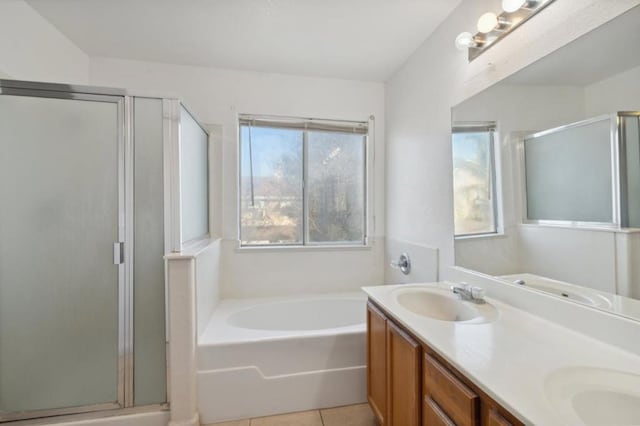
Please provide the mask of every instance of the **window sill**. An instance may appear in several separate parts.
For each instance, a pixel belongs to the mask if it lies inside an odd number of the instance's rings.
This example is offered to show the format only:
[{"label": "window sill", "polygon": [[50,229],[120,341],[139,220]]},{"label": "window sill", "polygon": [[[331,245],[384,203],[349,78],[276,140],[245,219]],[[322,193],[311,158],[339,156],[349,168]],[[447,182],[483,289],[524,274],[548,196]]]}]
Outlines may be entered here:
[{"label": "window sill", "polygon": [[369,251],[373,249],[373,244],[369,244],[365,245],[317,245],[295,246],[242,246],[238,245],[235,249],[235,252],[240,253],[265,252],[304,252],[333,251]]},{"label": "window sill", "polygon": [[558,228],[585,231],[593,231],[614,233],[629,234],[638,233],[640,232],[640,228],[624,228],[611,224],[595,224],[571,222],[524,222],[519,225],[526,228],[534,228],[539,227],[550,228]]},{"label": "window sill", "polygon": [[165,254],[164,258],[168,260],[180,259],[193,258],[197,257],[200,253],[207,249],[213,243],[219,239],[213,238],[207,235],[207,236],[199,239],[191,240],[183,244],[182,249],[177,252],[172,252]]},{"label": "window sill", "polygon": [[454,236],[454,240],[467,240],[484,239],[501,238],[505,238],[508,236],[503,232],[496,232],[498,233],[484,234],[470,235],[458,236]]}]

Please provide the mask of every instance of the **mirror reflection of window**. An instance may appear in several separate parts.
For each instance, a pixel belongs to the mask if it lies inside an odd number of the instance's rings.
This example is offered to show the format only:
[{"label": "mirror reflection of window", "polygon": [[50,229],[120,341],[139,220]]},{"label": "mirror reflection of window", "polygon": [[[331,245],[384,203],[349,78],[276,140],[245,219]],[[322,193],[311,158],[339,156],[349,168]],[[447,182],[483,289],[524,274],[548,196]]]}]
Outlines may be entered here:
[{"label": "mirror reflection of window", "polygon": [[454,216],[455,236],[459,237],[492,234],[497,233],[497,207],[496,200],[494,140],[495,126],[494,122],[480,125],[456,125],[452,132],[453,174],[454,196]]}]

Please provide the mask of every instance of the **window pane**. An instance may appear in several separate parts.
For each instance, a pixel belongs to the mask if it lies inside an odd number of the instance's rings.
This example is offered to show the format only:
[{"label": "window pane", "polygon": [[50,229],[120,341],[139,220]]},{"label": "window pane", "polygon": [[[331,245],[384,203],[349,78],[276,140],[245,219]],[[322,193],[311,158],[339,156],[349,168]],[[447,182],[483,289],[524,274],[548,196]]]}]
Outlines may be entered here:
[{"label": "window pane", "polygon": [[496,232],[494,214],[492,156],[491,141],[492,137],[491,132],[462,132],[453,134],[453,169],[455,228],[455,235],[464,235]]},{"label": "window pane", "polygon": [[318,243],[325,242],[351,242],[364,243],[365,180],[365,136],[351,134],[316,132],[308,132],[308,207],[309,211],[308,224],[309,241]]},{"label": "window pane", "polygon": [[241,243],[247,245],[276,244],[302,244],[303,206],[302,187],[303,177],[302,166],[303,132],[298,130],[278,129],[241,126]]}]

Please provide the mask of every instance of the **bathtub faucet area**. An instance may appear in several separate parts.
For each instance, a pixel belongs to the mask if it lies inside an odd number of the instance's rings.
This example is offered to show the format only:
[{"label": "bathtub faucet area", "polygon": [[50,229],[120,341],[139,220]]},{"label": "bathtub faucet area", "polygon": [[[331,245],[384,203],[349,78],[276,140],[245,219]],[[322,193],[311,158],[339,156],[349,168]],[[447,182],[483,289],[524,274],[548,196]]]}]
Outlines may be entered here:
[{"label": "bathtub faucet area", "polygon": [[397,261],[392,261],[390,265],[392,268],[400,270],[404,275],[408,275],[411,271],[411,261],[409,256],[408,253],[402,253]]}]

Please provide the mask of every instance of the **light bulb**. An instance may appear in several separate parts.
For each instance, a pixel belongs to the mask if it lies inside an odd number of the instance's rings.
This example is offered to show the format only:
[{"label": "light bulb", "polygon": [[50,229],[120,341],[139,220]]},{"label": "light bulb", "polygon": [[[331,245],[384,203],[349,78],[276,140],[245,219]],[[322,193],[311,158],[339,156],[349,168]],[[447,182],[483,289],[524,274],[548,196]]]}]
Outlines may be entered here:
[{"label": "light bulb", "polygon": [[474,45],[473,35],[471,33],[467,32],[462,32],[456,37],[455,42],[456,48],[460,50],[464,50]]},{"label": "light bulb", "polygon": [[527,0],[502,0],[502,9],[506,12],[510,13],[514,12],[518,10],[525,4]]},{"label": "light bulb", "polygon": [[496,13],[489,12],[482,15],[479,19],[477,23],[477,28],[479,32],[484,33],[488,33],[492,31],[498,24]]}]

